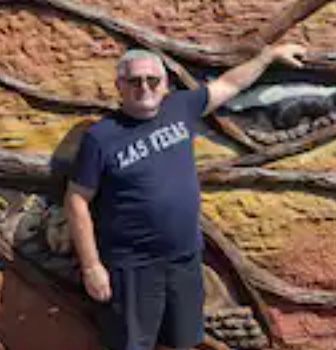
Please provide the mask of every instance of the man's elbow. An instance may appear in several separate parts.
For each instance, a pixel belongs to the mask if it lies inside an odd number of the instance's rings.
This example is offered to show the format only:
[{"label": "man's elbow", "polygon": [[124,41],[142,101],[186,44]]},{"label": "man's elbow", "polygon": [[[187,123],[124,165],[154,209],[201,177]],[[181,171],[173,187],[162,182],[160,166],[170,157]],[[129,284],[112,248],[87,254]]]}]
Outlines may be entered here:
[{"label": "man's elbow", "polygon": [[208,104],[203,115],[204,116],[212,112],[228,101],[233,97],[239,93],[239,89],[236,85],[223,80],[218,79],[217,81],[213,82],[208,85],[208,93],[209,95],[208,100]]}]

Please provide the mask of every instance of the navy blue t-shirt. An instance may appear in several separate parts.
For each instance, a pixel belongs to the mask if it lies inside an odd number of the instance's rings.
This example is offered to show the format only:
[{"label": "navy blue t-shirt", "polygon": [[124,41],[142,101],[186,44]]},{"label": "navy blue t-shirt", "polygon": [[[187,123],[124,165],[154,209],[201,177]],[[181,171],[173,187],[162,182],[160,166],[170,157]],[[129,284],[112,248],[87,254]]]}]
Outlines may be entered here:
[{"label": "navy blue t-shirt", "polygon": [[135,119],[119,111],[104,118],[89,129],[83,137],[72,180],[81,186],[95,191],[93,202],[93,213],[99,251],[104,262],[115,265],[128,263],[141,264],[160,258],[174,258],[192,253],[200,249],[202,242],[199,226],[199,184],[195,167],[192,142],[195,132],[196,124],[207,104],[207,88],[203,87],[195,91],[180,91],[172,93],[163,100],[159,112],[154,118],[143,120]]}]

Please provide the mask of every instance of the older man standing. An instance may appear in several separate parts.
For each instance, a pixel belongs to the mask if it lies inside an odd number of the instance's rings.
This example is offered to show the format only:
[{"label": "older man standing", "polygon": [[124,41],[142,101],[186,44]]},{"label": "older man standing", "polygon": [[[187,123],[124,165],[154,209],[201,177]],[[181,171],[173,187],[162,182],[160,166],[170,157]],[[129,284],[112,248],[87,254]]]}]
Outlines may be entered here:
[{"label": "older man standing", "polygon": [[122,100],[122,106],[120,110],[106,117],[89,129],[83,138],[76,164],[76,169],[68,187],[65,204],[75,247],[79,257],[85,286],[88,294],[97,301],[99,326],[102,332],[102,341],[107,348],[116,350],[175,349],[189,348],[201,342],[203,335],[202,307],[203,295],[200,252],[202,248],[202,240],[198,225],[199,211],[199,188],[193,156],[192,143],[198,118],[219,106],[255,81],[273,61],[278,60],[299,67],[303,66],[300,59],[306,54],[302,46],[288,44],[264,49],[259,56],[228,72],[196,91],[180,91],[169,94],[166,70],[160,58],[151,52],[142,50],[132,50],[126,53],[119,62],[117,84]]}]

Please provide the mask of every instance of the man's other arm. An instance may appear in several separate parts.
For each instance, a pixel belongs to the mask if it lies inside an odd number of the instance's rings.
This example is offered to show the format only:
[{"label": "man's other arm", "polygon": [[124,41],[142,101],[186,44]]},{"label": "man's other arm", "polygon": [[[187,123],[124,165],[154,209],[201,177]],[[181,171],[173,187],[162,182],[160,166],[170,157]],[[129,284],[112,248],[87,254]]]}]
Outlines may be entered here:
[{"label": "man's other arm", "polygon": [[205,111],[203,115],[210,113],[243,90],[248,87],[258,79],[272,62],[277,61],[299,68],[303,66],[301,60],[306,54],[306,50],[303,46],[294,44],[283,44],[285,45],[272,46],[274,47],[268,46],[263,49],[259,55],[243,64],[226,72],[218,77],[218,78],[208,83],[208,103]]},{"label": "man's other arm", "polygon": [[70,182],[65,197],[64,205],[72,240],[80,262],[83,277],[83,281],[87,292],[91,297],[99,301],[107,301],[112,295],[109,274],[103,265],[100,260],[95,238],[93,222],[91,216],[89,208],[89,203],[93,195],[90,191],[74,183]]}]

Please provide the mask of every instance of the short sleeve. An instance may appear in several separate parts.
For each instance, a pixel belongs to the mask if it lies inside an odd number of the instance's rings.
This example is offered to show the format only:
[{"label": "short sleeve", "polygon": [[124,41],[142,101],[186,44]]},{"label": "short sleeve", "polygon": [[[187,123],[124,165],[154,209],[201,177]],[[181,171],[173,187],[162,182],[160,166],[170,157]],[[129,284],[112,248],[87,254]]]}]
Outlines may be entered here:
[{"label": "short sleeve", "polygon": [[193,118],[200,118],[204,112],[207,106],[208,100],[208,91],[207,86],[204,85],[202,86],[196,90],[188,91],[185,92],[186,106],[188,114],[189,115]]},{"label": "short sleeve", "polygon": [[101,148],[98,143],[93,136],[87,133],[83,137],[81,141],[80,147],[75,160],[72,174],[71,178],[71,182],[72,182],[90,190],[96,191],[99,185],[101,175],[103,168],[103,156]]}]

